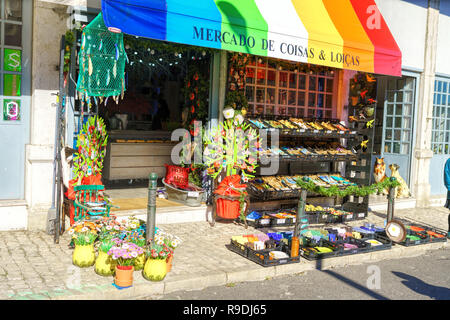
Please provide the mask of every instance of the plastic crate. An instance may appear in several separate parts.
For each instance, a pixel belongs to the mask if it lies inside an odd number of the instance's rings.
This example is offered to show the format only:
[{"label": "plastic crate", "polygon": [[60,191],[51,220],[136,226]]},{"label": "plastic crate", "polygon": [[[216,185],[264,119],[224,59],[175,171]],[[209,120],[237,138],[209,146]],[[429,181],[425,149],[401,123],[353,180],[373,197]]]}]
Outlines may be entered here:
[{"label": "plastic crate", "polygon": [[[339,252],[339,248],[338,245],[324,239],[320,239],[320,241],[316,242],[314,240],[307,238],[302,238],[302,243],[300,247],[300,255],[309,260],[316,260],[328,258],[337,256]],[[331,248],[332,252],[323,253],[319,253],[310,249],[314,247],[324,247]]]},{"label": "plastic crate", "polygon": [[354,212],[353,215],[353,220],[362,220],[366,218],[367,218],[368,214],[368,212]]},{"label": "plastic crate", "polygon": [[[425,229],[425,231],[430,237],[430,242],[446,242],[447,240],[447,233],[445,232],[432,227],[422,226],[421,227]],[[442,237],[437,237],[432,234],[433,233],[440,235]]]},{"label": "plastic crate", "polygon": [[[300,254],[296,257],[290,257],[290,247],[282,243],[280,249],[276,249],[254,250],[248,247],[248,259],[264,267],[267,267],[300,262]],[[289,258],[275,259],[271,259],[269,255],[270,251],[280,251],[284,252],[289,255]]]},{"label": "plastic crate", "polygon": [[290,257],[290,250],[288,246],[282,243],[275,248],[270,249],[258,250],[254,250],[244,245],[240,244],[232,240],[228,248],[230,250],[264,267],[276,266],[277,265],[296,263],[300,262],[300,256],[280,259],[270,259],[269,253],[272,251],[281,251],[287,253]]},{"label": "plastic crate", "polygon": [[[337,240],[336,243],[339,247],[338,256],[342,256],[369,252],[371,248],[370,244],[358,239],[352,237],[348,237],[342,240]],[[345,250],[344,244],[350,244],[355,245],[358,247],[357,248]]]},{"label": "plastic crate", "polygon": [[391,240],[387,237],[382,235],[379,233],[366,233],[362,234],[362,238],[360,240],[364,241],[369,240],[376,240],[382,243],[382,245],[380,245],[374,246],[369,243],[370,247],[369,250],[372,251],[377,251],[391,249],[393,244]]}]

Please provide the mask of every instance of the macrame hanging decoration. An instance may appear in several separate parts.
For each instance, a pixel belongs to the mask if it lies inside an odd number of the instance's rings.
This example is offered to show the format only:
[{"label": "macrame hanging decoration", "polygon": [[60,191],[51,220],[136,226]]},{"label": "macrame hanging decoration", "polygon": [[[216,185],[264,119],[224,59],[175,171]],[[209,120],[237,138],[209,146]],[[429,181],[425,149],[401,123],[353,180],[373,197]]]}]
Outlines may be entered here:
[{"label": "macrame hanging decoration", "polygon": [[125,88],[125,82],[124,78],[125,70],[125,63],[129,61],[125,51],[123,39],[123,33],[116,29],[109,29],[105,26],[101,12],[96,18],[83,29],[81,40],[81,48],[79,54],[79,62],[80,70],[77,85],[78,97],[80,98],[82,105],[87,104],[91,109],[93,101],[96,105],[101,104],[106,97],[105,104],[110,96],[117,104],[120,98],[123,99]]}]

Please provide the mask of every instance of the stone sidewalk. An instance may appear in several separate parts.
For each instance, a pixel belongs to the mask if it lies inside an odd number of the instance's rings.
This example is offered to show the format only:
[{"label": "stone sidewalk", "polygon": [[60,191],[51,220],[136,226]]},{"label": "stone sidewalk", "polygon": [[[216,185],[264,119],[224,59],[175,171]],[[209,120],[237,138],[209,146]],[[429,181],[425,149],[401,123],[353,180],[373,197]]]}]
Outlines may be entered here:
[{"label": "stone sidewalk", "polygon": [[[244,281],[256,281],[289,274],[296,274],[317,268],[315,262],[301,259],[301,263],[264,268],[228,250],[225,245],[229,243],[231,236],[262,232],[250,227],[246,230],[243,226],[231,222],[223,223],[217,222],[213,228],[206,222],[185,223],[158,225],[164,230],[177,235],[185,241],[176,251],[172,270],[162,282],[151,282],[144,279],[139,271],[134,273],[135,280],[132,288],[119,290],[112,286],[113,278],[100,276],[95,273],[93,267],[83,269],[73,266],[71,260],[72,250],[68,248],[69,238],[67,233],[61,237],[60,244],[53,244],[53,237],[43,232],[14,231],[10,232],[0,232],[0,299],[22,299],[26,300],[45,299],[132,299],[144,296],[157,298],[164,294],[180,290],[196,290],[211,286],[224,285]],[[449,248],[448,241],[408,247],[396,245],[390,250],[326,259],[321,261],[320,268],[324,269],[352,264],[358,264],[396,258],[418,256],[429,250]],[[448,210],[444,208],[422,209],[396,210],[395,217],[407,221],[415,220],[447,231]],[[386,215],[382,212],[371,212],[366,220],[349,222],[348,225],[356,226],[368,221],[383,227]]]}]

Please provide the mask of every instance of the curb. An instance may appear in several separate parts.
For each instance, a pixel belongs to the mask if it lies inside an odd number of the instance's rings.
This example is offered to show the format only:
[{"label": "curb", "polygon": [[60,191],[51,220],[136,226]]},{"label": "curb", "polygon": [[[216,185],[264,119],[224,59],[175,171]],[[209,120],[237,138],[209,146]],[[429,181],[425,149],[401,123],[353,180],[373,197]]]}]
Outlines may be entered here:
[{"label": "curb", "polygon": [[142,297],[158,297],[172,292],[184,290],[189,291],[200,290],[208,287],[229,285],[239,282],[261,281],[288,275],[297,275],[315,269],[323,270],[350,265],[357,265],[384,260],[414,257],[424,254],[428,251],[449,248],[450,244],[446,241],[407,247],[396,245],[389,250],[383,250],[366,253],[331,258],[318,261],[310,261],[303,258],[299,263],[267,267],[263,267],[256,264],[229,271],[212,271],[208,273],[202,273],[183,275],[173,275],[169,274],[163,282],[152,282],[142,279],[136,279],[132,288],[118,290],[110,284],[98,285],[86,285],[79,289],[73,289],[62,292],[55,291],[44,294],[34,294],[26,296],[18,296],[14,299],[23,299],[30,300],[39,299],[62,300],[115,300],[134,299]]}]

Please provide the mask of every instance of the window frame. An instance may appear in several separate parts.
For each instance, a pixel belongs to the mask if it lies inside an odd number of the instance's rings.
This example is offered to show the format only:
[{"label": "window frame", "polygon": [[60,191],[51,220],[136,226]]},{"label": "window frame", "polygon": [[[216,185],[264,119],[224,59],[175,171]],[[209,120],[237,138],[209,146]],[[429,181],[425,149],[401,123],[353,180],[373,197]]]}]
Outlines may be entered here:
[{"label": "window frame", "polygon": [[[282,116],[292,116],[302,118],[308,118],[333,119],[337,117],[337,93],[338,73],[335,69],[328,73],[326,72],[313,73],[312,71],[308,73],[297,71],[293,66],[292,70],[286,70],[276,62],[278,61],[268,58],[255,58],[252,62],[247,65],[247,74],[245,92],[249,104],[248,113],[253,116],[265,116],[269,115]],[[274,85],[268,84],[269,72],[275,73],[275,81]],[[268,90],[274,91],[273,102],[268,102]],[[258,75],[260,71],[264,76],[264,83],[258,83]],[[263,101],[257,101],[258,97],[257,92],[264,92]],[[300,77],[304,77],[304,88],[299,88],[299,81]],[[314,89],[310,89],[310,82],[314,76],[316,82]],[[286,86],[282,86],[281,79],[282,75],[286,75]],[[300,106],[299,101],[299,95],[304,95],[304,104]],[[294,93],[293,103],[289,104],[289,93]],[[318,105],[319,95],[323,95],[322,107]],[[319,90],[319,79],[323,79],[323,90]],[[290,86],[291,77],[295,78],[294,88]],[[309,106],[311,96],[314,96],[315,101],[313,105]],[[328,88],[330,79],[332,82],[332,89]],[[252,70],[253,78],[249,76],[249,70]],[[286,94],[285,103],[281,95]],[[251,100],[248,91],[252,93]],[[254,79],[250,83],[249,79]]]}]

